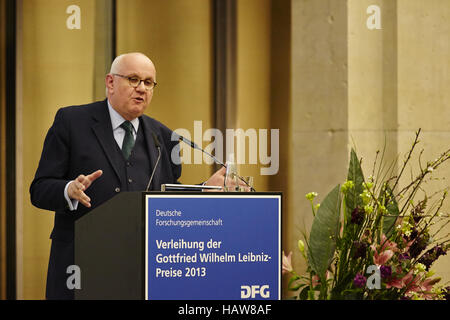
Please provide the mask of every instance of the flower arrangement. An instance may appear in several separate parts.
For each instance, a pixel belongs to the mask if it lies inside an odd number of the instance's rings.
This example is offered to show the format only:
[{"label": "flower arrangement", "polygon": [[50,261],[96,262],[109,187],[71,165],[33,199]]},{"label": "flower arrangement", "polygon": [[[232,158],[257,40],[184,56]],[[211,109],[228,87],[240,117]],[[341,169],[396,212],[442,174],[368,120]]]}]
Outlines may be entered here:
[{"label": "flower arrangement", "polygon": [[418,130],[411,148],[407,154],[398,174],[394,175],[395,163],[387,169],[382,160],[378,161],[379,151],[374,161],[372,175],[366,179],[355,151],[351,151],[347,181],[341,185],[337,185],[323,200],[320,205],[313,203],[317,194],[313,192],[305,196],[310,202],[314,217],[309,237],[305,234],[305,242],[299,240],[298,247],[307,264],[306,275],[299,275],[293,269],[291,263],[292,252],[287,256],[283,253],[283,274],[290,274],[288,289],[297,293],[295,298],[302,299],[449,299],[450,287],[440,284],[440,278],[434,276],[431,266],[440,257],[446,254],[450,246],[449,234],[442,235],[444,228],[449,222],[449,215],[442,212],[443,204],[447,194],[447,188],[428,196],[422,188],[422,184],[432,179],[431,174],[441,165],[450,158],[450,149],[443,153],[437,159],[428,162],[423,166],[419,156],[420,172],[404,187],[400,187],[400,180],[406,169],[419,142],[420,129]]}]

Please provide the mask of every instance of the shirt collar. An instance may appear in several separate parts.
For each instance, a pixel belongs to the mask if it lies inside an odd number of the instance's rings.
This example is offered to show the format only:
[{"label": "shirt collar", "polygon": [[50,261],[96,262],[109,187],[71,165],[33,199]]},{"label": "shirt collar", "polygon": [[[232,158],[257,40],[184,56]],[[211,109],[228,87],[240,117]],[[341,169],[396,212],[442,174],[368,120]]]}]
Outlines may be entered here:
[{"label": "shirt collar", "polygon": [[[111,105],[109,101],[108,99],[107,102],[113,131],[117,129],[126,119],[123,118]],[[139,120],[140,119],[136,118],[130,121],[132,124],[135,131],[136,132],[138,131],[139,125]]]}]

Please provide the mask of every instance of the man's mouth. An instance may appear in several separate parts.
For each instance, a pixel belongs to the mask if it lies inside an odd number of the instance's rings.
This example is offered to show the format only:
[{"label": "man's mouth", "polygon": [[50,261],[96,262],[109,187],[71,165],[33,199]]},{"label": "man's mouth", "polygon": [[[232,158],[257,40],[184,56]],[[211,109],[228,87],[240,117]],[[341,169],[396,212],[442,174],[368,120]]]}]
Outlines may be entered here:
[{"label": "man's mouth", "polygon": [[144,99],[141,97],[135,97],[132,99],[138,102],[144,102]]}]

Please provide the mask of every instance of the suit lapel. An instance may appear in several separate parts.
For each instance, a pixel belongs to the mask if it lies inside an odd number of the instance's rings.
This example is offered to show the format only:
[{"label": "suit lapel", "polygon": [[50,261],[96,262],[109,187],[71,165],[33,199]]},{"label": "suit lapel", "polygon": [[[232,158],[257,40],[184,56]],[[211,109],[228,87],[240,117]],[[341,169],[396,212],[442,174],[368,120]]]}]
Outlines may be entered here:
[{"label": "suit lapel", "polygon": [[[121,181],[121,177],[118,169],[120,164],[115,161],[114,153],[116,152],[117,144],[114,138],[110,117],[106,100],[105,99],[100,108],[95,109],[92,115],[94,122],[92,129],[119,181]],[[148,117],[140,116],[141,122],[140,128],[142,128],[150,160],[152,166],[151,170],[153,170],[159,154],[154,141],[152,132],[156,134],[157,130],[152,126],[150,119]],[[161,164],[160,162],[156,168],[150,188],[150,190],[159,190],[161,182]],[[161,153],[163,153],[164,146],[162,143],[161,137],[158,137],[161,147]]]},{"label": "suit lapel", "polygon": [[[145,117],[141,117],[141,122],[144,136],[145,136],[146,145],[152,166],[150,174],[154,169],[155,171],[149,190],[155,190],[159,191],[160,188],[161,164],[160,162],[155,170],[154,167],[156,165],[159,153],[154,141],[153,134],[151,133],[156,133],[149,119]],[[161,153],[163,152],[162,147],[163,149],[163,144],[161,143],[161,139],[158,135],[158,137],[161,147]],[[161,158],[160,161],[161,162]]]},{"label": "suit lapel", "polygon": [[97,138],[99,143],[103,150],[119,181],[121,180],[118,169],[119,164],[114,161],[115,157],[113,156],[116,151],[116,146],[117,144],[114,137],[112,129],[111,121],[106,100],[105,100],[101,108],[99,108],[91,115],[94,119],[94,124],[92,125],[92,129]]}]

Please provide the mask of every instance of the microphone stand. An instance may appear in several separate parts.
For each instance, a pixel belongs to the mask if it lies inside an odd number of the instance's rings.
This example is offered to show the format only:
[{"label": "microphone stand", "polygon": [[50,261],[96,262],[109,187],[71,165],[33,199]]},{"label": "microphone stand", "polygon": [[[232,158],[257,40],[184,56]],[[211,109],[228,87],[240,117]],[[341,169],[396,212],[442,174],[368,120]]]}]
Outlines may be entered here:
[{"label": "microphone stand", "polygon": [[[228,169],[226,165],[214,156],[198,146],[197,144],[189,140],[182,136],[177,134],[180,141],[182,141],[190,146],[191,146],[191,148],[199,150],[213,159],[215,162]],[[248,182],[240,176],[236,174],[236,176],[248,186],[252,192],[253,192],[257,191],[251,186],[250,186]],[[225,178],[224,185],[226,182],[226,175]]]},{"label": "microphone stand", "polygon": [[155,144],[158,150],[158,156],[157,161],[154,167],[150,178],[147,186],[146,191],[148,191],[153,178],[157,167],[159,163],[161,156],[161,147],[158,139],[155,133],[152,132],[153,137],[154,141]]}]

